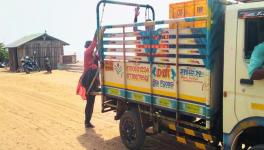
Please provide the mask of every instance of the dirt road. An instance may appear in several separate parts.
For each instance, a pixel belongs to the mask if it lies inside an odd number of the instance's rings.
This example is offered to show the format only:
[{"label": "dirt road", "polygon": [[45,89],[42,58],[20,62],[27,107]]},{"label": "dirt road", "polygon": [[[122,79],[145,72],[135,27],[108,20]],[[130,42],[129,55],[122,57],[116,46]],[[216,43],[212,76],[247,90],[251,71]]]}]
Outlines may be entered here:
[{"label": "dirt road", "polygon": [[[0,72],[0,150],[63,150],[116,150],[123,150],[127,149],[122,144],[119,135],[118,122],[113,119],[114,115],[112,112],[102,114],[100,111],[100,97],[97,97],[95,106],[95,110],[92,121],[96,128],[87,130],[85,130],[83,123],[85,101],[82,101],[79,96],[75,96],[75,87],[81,73],[76,73],[64,71],[55,71],[51,74],[46,74],[42,72],[33,73],[28,75],[24,73],[9,73],[2,69]],[[173,139],[164,135],[160,135],[155,137],[148,137],[145,144],[144,149],[155,149],[159,150],[164,149],[168,150],[171,149],[187,149],[187,147],[176,144]]]}]

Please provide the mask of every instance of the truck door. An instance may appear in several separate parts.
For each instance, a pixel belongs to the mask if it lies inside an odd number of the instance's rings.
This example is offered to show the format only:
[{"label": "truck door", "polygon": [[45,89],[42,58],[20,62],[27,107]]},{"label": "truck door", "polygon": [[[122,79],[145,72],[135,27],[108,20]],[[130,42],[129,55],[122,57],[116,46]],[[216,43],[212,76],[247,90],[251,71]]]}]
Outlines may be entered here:
[{"label": "truck door", "polygon": [[254,80],[256,81],[249,80],[248,70],[248,66],[252,51],[253,51],[254,47],[258,45],[259,43],[264,42],[264,9],[260,10],[259,8],[257,9],[243,10],[238,12],[238,18],[239,16],[238,22],[237,37],[237,49],[236,56],[233,58],[236,59],[236,95],[235,110],[238,120],[240,121],[247,118],[252,117],[260,116],[264,117],[264,80]]}]

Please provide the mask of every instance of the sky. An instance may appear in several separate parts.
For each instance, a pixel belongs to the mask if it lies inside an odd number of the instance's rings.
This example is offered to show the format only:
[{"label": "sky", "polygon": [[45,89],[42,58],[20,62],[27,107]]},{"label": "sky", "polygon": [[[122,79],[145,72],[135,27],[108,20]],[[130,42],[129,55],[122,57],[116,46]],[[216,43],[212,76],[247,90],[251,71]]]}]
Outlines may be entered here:
[{"label": "sky", "polygon": [[[37,33],[44,33],[46,29],[48,34],[69,43],[70,45],[64,47],[65,54],[71,54],[76,53],[79,60],[83,60],[84,44],[86,40],[92,40],[96,27],[96,6],[99,0],[0,0],[0,41],[6,45],[24,36]],[[119,6],[110,4],[105,6],[102,24],[105,25],[133,23],[134,11],[134,7]],[[120,1],[144,4],[148,4],[154,7],[156,14],[156,20],[163,20],[169,18],[169,4],[182,1],[183,0],[118,0]],[[145,10],[142,8],[139,22],[144,20],[145,14]]]}]

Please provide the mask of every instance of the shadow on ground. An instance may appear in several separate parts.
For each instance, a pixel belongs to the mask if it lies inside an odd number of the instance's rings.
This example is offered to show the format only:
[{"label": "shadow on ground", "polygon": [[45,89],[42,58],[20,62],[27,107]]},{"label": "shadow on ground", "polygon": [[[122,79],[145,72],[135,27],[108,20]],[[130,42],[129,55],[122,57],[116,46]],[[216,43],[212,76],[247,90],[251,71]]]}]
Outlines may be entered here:
[{"label": "shadow on ground", "polygon": [[[109,140],[104,140],[101,135],[96,133],[93,129],[88,129],[84,134],[77,137],[77,139],[82,146],[87,150],[127,150],[127,148],[123,145],[121,140],[119,136],[113,138]],[[143,150],[195,150],[189,146],[180,144],[175,141],[175,138],[171,137],[166,134],[160,134],[158,135],[153,136],[149,137],[150,136],[146,137],[146,140],[142,149]]]},{"label": "shadow on ground", "polygon": [[86,129],[85,132],[87,132],[77,137],[78,142],[87,150],[126,150],[126,148],[122,145],[120,137],[116,137],[109,140],[104,140],[102,137],[102,135],[98,134],[92,129]]}]

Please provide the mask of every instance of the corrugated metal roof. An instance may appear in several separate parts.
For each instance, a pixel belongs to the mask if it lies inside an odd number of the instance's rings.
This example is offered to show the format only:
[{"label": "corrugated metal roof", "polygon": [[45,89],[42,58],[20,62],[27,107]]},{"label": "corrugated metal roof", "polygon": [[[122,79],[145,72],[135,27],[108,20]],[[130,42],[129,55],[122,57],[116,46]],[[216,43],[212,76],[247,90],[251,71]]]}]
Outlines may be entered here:
[{"label": "corrugated metal roof", "polygon": [[69,44],[63,41],[53,37],[45,33],[36,33],[38,34],[34,34],[23,37],[22,38],[18,40],[13,42],[13,43],[8,44],[4,47],[9,48],[15,48],[20,46],[28,42],[33,40],[46,34],[46,36],[52,38],[56,40],[62,41],[64,44],[65,45],[69,45]]}]

